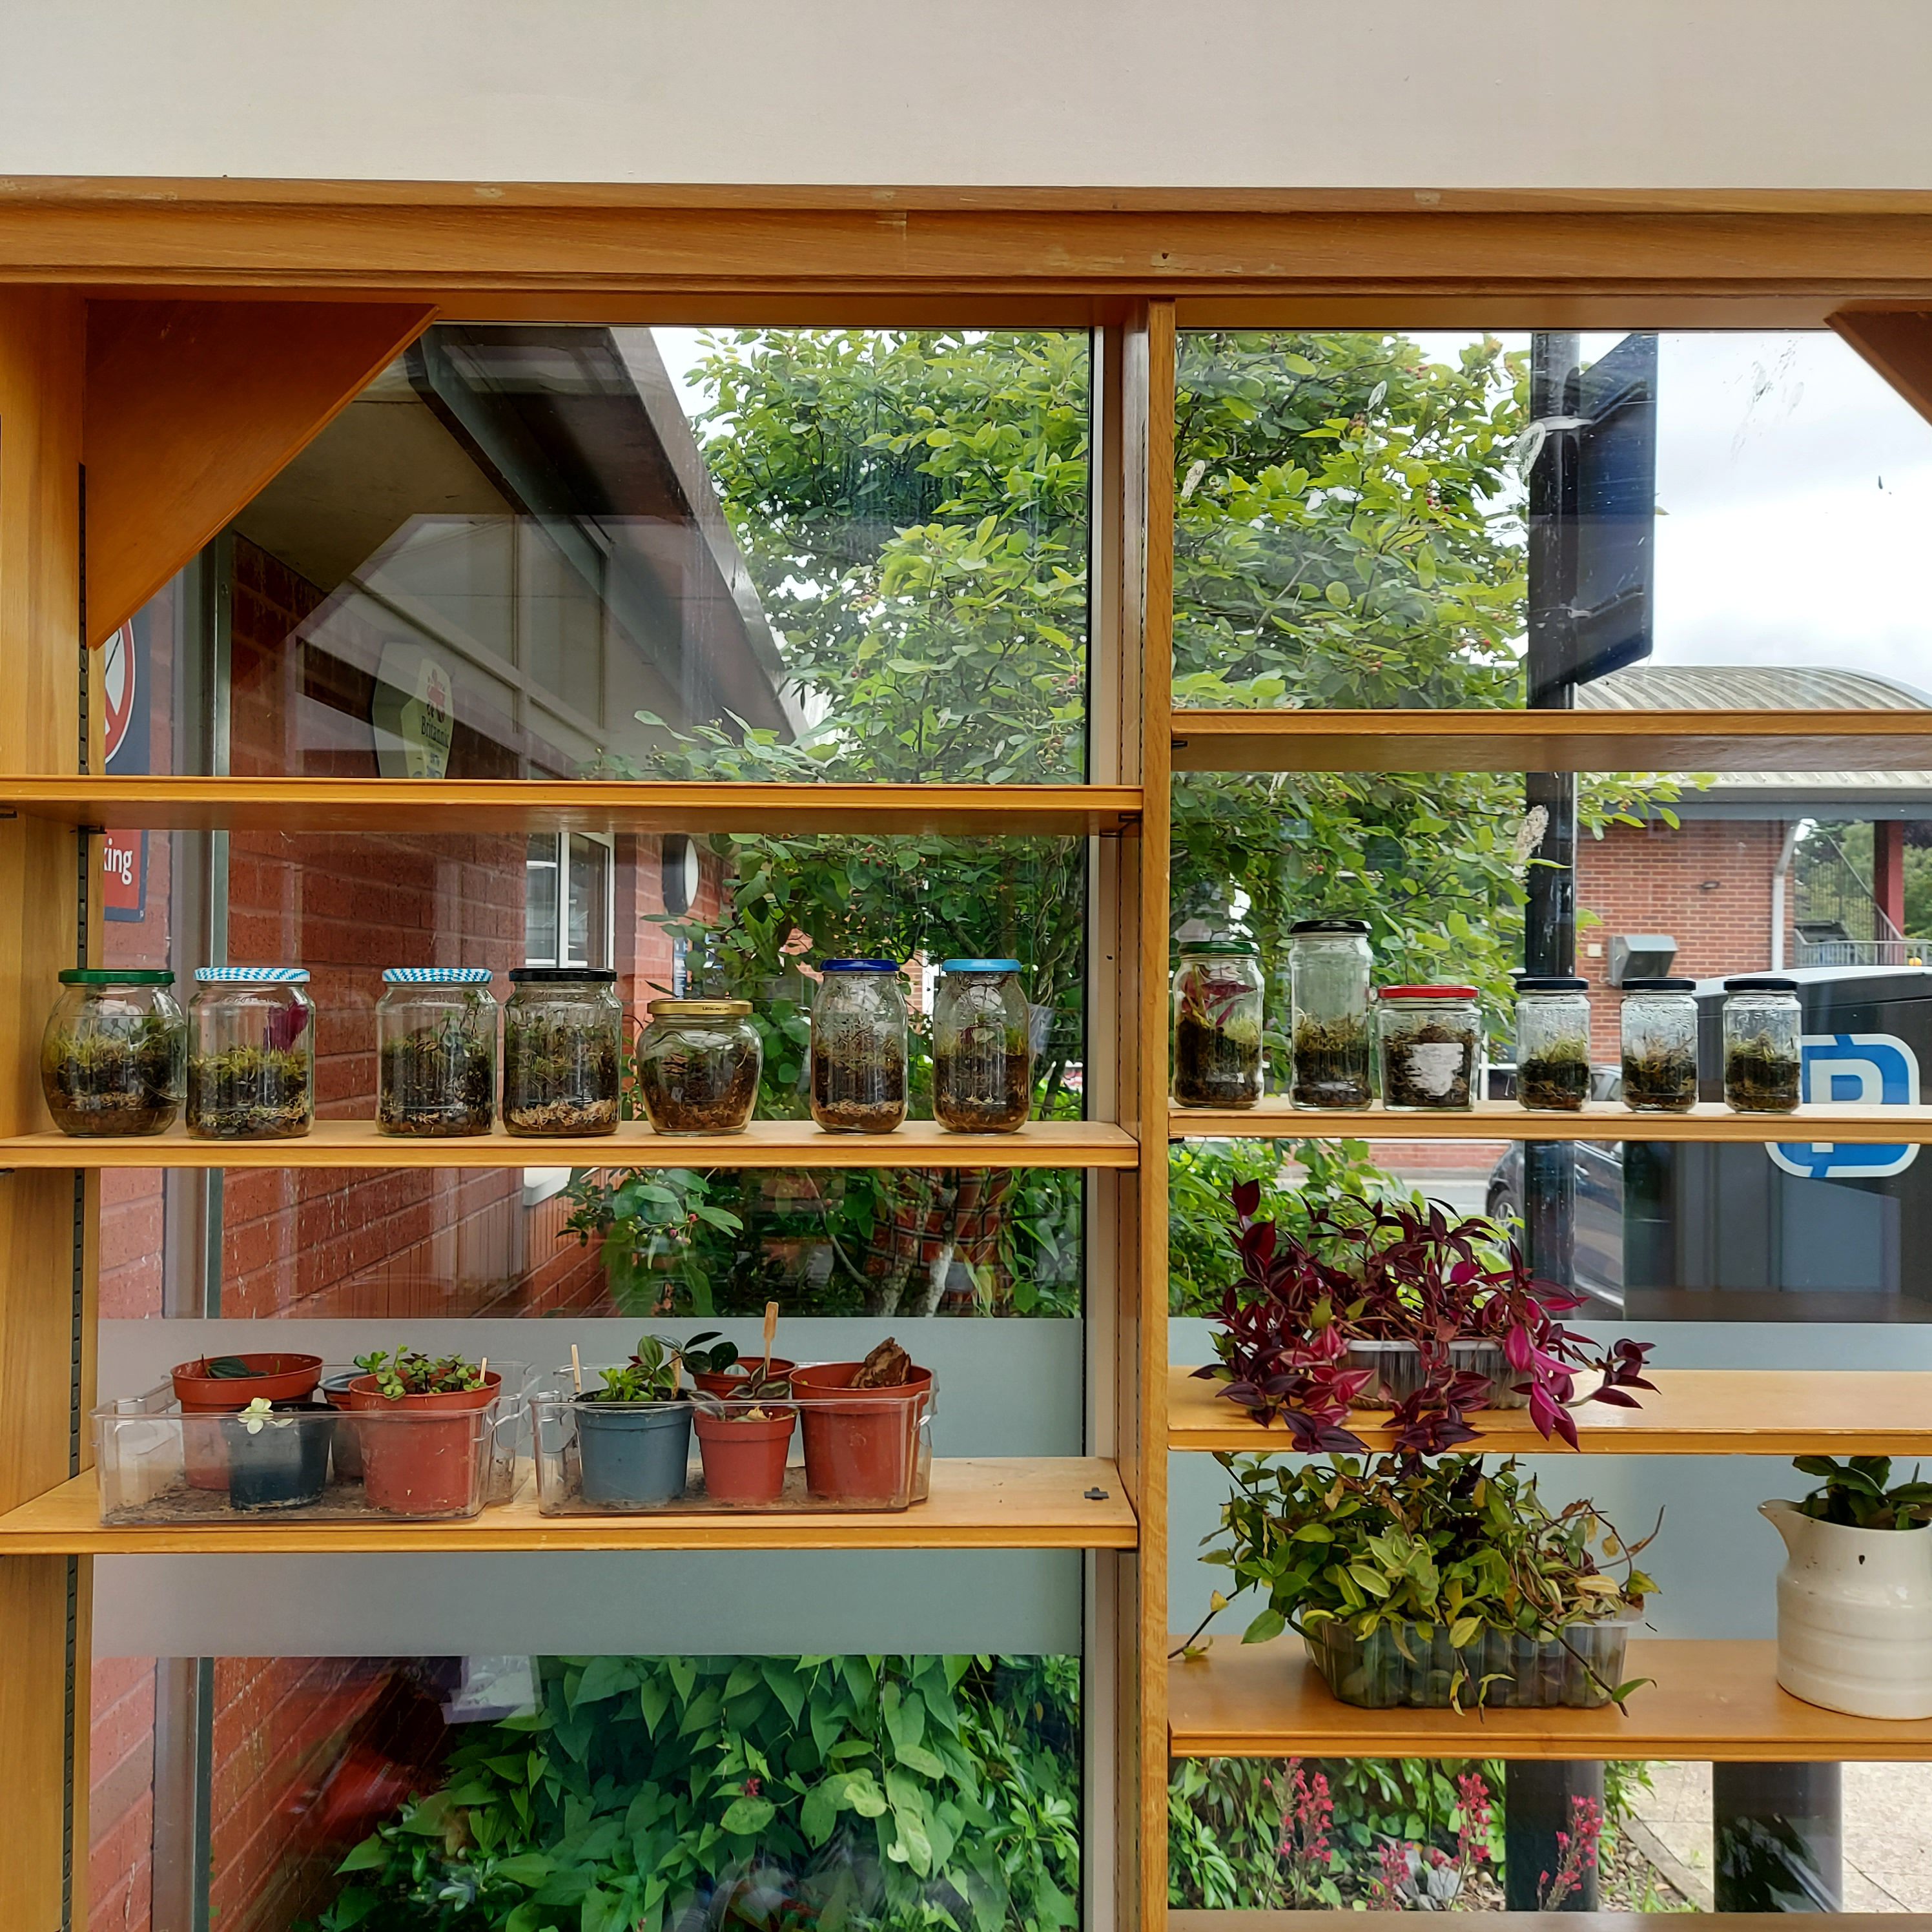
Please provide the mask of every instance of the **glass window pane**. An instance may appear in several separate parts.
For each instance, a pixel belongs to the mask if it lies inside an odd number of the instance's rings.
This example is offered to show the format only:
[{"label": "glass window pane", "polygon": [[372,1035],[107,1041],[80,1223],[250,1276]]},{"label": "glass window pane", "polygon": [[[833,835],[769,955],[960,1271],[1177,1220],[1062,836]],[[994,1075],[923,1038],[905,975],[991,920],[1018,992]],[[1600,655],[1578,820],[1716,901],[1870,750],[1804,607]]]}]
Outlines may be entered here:
[{"label": "glass window pane", "polygon": [[558,836],[538,833],[528,838],[525,872],[525,963],[534,964],[556,964],[559,956],[559,886]]},{"label": "glass window pane", "polygon": [[582,834],[571,834],[568,839],[569,896],[566,963],[603,968],[610,964],[610,848],[607,844]]}]

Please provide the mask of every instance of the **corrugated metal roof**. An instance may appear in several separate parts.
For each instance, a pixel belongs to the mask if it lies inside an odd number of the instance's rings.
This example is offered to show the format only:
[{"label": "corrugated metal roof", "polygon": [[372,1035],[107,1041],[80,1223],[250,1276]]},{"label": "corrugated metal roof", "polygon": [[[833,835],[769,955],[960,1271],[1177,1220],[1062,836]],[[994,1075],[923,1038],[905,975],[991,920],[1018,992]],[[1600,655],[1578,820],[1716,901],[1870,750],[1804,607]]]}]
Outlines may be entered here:
[{"label": "corrugated metal roof", "polygon": [[1576,688],[1576,704],[1580,709],[1626,710],[1670,709],[1748,710],[1900,710],[1932,709],[1932,696],[1894,680],[1866,674],[1818,668],[1645,664],[1627,668]]}]

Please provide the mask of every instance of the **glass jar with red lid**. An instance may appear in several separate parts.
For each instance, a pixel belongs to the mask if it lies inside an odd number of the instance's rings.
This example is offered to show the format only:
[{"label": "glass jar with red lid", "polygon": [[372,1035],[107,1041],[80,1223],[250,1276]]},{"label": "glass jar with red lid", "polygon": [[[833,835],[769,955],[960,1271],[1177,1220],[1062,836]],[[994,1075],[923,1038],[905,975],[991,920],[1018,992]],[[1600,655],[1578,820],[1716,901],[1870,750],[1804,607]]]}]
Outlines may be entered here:
[{"label": "glass jar with red lid", "polygon": [[1379,990],[1377,1002],[1383,1100],[1390,1111],[1468,1110],[1473,1102],[1482,1055],[1483,1033],[1477,988],[1458,984],[1389,986]]}]

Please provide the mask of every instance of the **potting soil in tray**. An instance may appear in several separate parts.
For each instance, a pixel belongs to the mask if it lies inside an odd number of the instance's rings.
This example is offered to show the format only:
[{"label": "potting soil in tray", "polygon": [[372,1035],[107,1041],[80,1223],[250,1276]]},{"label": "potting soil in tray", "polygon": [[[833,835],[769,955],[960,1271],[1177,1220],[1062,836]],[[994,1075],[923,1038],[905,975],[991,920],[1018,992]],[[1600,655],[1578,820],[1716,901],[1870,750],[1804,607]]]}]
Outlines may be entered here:
[{"label": "potting soil in tray", "polygon": [[578,1481],[572,1479],[560,1498],[540,1501],[540,1513],[547,1515],[736,1514],[789,1513],[895,1512],[926,1500],[924,1472],[914,1472],[911,1496],[905,1501],[860,1502],[814,1496],[808,1490],[802,1463],[788,1465],[781,1496],[768,1503],[715,1502],[706,1496],[695,1456],[684,1495],[669,1502],[627,1505],[585,1502]]},{"label": "potting soil in tray", "polygon": [[[269,1521],[349,1521],[394,1522],[422,1520],[372,1508],[361,1482],[331,1480],[317,1502],[268,1510],[236,1510],[232,1505],[226,1488],[207,1489],[182,1486],[165,1491],[137,1504],[102,1512],[101,1521],[107,1526],[202,1524],[230,1522],[242,1528]],[[451,1510],[442,1516],[461,1516],[466,1513]]]}]

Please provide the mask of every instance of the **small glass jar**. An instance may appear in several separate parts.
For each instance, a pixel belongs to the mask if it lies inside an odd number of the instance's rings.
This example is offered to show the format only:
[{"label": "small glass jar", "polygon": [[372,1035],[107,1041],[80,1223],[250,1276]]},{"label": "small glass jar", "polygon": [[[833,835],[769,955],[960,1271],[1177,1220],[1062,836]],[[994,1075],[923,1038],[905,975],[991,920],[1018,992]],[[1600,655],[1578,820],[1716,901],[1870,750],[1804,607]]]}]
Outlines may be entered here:
[{"label": "small glass jar", "polygon": [[485,968],[406,967],[386,969],[383,992],[376,1010],[379,1061],[377,1120],[379,1132],[402,1137],[451,1138],[489,1133],[494,1112],[497,1008],[490,988],[491,973]]},{"label": "small glass jar", "polygon": [[184,1012],[172,994],[172,972],[151,969],[70,968],[59,972],[62,992],[44,1029],[40,1057],[43,1091],[57,1129],[76,1137],[154,1135],[174,1125],[181,1110],[184,1090],[187,1025]]},{"label": "small glass jar", "polygon": [[1362,1108],[1369,1106],[1372,1092],[1371,954],[1367,922],[1342,918],[1297,921],[1289,932],[1292,1064],[1290,1104],[1301,1109]]},{"label": "small glass jar", "polygon": [[1739,1112],[1786,1114],[1797,1110],[1802,1100],[1802,1023],[1798,982],[1787,978],[1752,976],[1727,979],[1724,983],[1726,996],[1723,1012],[1724,1096],[1726,1106]]},{"label": "small glass jar", "polygon": [[1390,1112],[1469,1110],[1473,1104],[1483,1036],[1478,995],[1472,986],[1445,985],[1382,988],[1377,999],[1384,1105]]},{"label": "small glass jar", "polygon": [[1020,962],[1004,958],[954,958],[944,962],[934,1002],[933,1111],[935,1119],[946,1130],[962,1132],[1014,1132],[1027,1123],[1031,1112],[1033,1077],[1030,1007],[1020,982]]},{"label": "small glass jar", "polygon": [[655,1132],[668,1136],[734,1134],[744,1131],[755,1108],[762,1065],[762,1043],[751,1018],[751,1002],[730,999],[658,999],[649,1003],[650,1022],[638,1043],[636,1056],[638,1093],[646,1118]]},{"label": "small glass jar", "polygon": [[1182,944],[1172,985],[1173,1097],[1180,1106],[1244,1109],[1253,1108],[1262,1098],[1264,994],[1258,947],[1244,941],[1202,941]]},{"label": "small glass jar", "polygon": [[512,991],[504,1007],[502,1118],[506,1133],[521,1138],[602,1136],[614,1133],[620,1118],[624,1008],[615,991],[616,971],[609,969],[525,967],[509,971]]},{"label": "small glass jar", "polygon": [[882,1132],[895,1130],[905,1119],[908,1090],[907,1011],[900,968],[890,961],[841,958],[826,961],[811,1021],[811,1105],[814,1119],[827,1131]]},{"label": "small glass jar", "polygon": [[190,1005],[186,1129],[191,1137],[256,1141],[307,1136],[314,1120],[315,1008],[304,989],[310,975],[299,967],[229,967],[198,968],[196,992]]},{"label": "small glass jar", "polygon": [[1517,980],[1515,1016],[1516,1095],[1521,1106],[1534,1111],[1580,1111],[1589,1095],[1591,1081],[1591,1010],[1587,981],[1579,977],[1524,976]]},{"label": "small glass jar", "polygon": [[1622,1099],[1631,1111],[1686,1113],[1695,1107],[1698,1088],[1698,1012],[1693,978],[1634,978],[1624,982],[1621,1018]]}]

